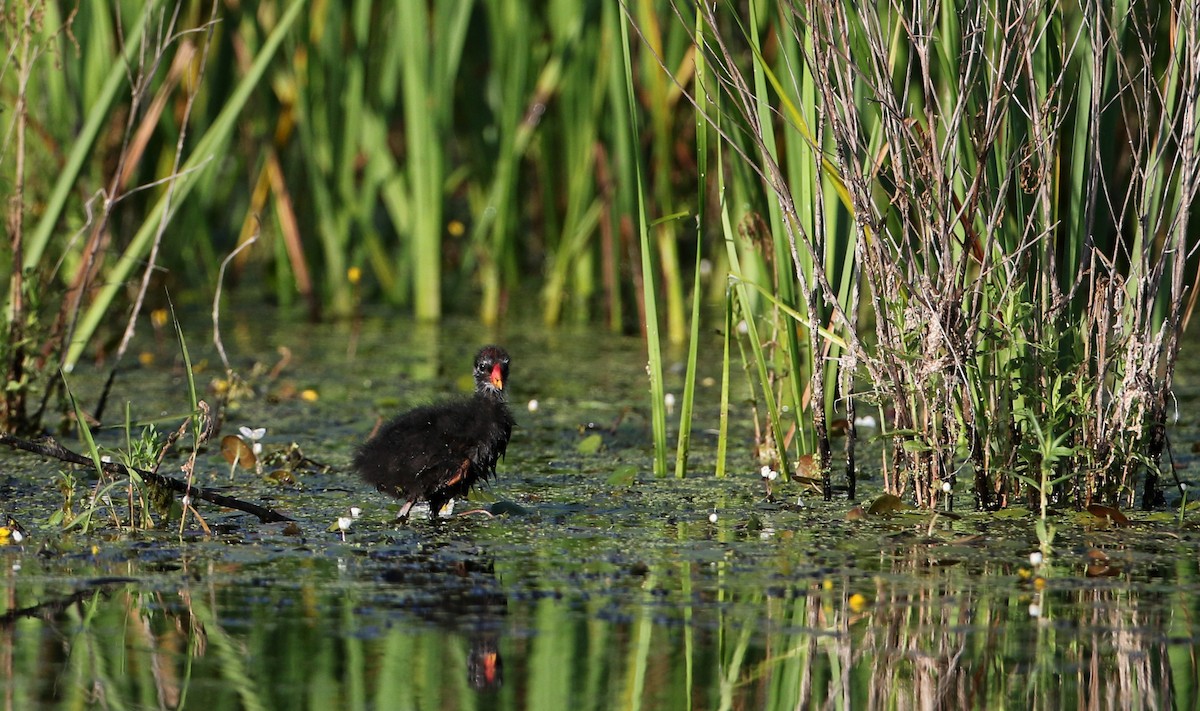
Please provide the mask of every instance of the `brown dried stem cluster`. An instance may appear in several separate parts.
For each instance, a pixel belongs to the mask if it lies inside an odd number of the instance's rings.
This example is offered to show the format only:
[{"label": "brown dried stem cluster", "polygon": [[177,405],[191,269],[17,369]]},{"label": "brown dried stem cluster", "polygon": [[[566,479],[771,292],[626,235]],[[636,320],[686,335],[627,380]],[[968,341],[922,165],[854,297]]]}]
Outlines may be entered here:
[{"label": "brown dried stem cluster", "polygon": [[[1067,10],[1054,3],[852,4],[810,1],[778,4],[762,46],[753,31],[708,8],[697,42],[718,71],[696,96],[729,98],[710,118],[758,173],[766,196],[781,208],[780,234],[791,254],[812,352],[823,350],[818,324],[837,334],[843,354],[814,368],[812,414],[819,426],[831,398],[853,393],[821,393],[823,374],[834,368],[868,381],[855,395],[881,403],[893,444],[886,487],[932,507],[961,474],[970,471],[977,505],[988,509],[1024,496],[1031,502],[1111,500],[1134,501],[1140,471],[1142,505],[1155,501],[1178,342],[1194,302],[1194,239],[1187,239],[1200,168],[1195,127],[1200,90],[1200,50],[1195,3],[1171,3],[1153,9],[1135,1],[1128,12],[1095,1]],[[869,304],[871,331],[858,325],[859,298]],[[788,141],[802,143],[803,151],[783,149]]]}]

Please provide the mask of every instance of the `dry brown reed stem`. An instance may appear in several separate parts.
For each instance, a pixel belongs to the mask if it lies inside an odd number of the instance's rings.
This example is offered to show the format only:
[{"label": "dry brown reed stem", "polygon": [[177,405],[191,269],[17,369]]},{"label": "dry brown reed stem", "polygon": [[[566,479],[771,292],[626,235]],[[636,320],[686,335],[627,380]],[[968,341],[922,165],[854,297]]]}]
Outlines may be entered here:
[{"label": "dry brown reed stem", "polygon": [[[34,9],[31,5],[24,17],[19,14],[7,21],[24,23],[24,27],[18,31],[20,39],[9,47],[9,58],[17,58],[18,86],[14,110],[15,162],[13,191],[6,209],[6,222],[14,264],[9,281],[8,337],[11,350],[8,360],[4,365],[6,383],[22,383],[26,376],[24,276],[20,264],[20,256],[24,251],[24,204],[26,145],[26,133],[28,121],[27,90],[37,50],[32,44]],[[6,387],[0,402],[0,424],[7,423],[21,427],[25,427],[26,388]]]},{"label": "dry brown reed stem", "polygon": [[[206,69],[213,34],[218,18],[218,1],[212,0],[208,22],[196,31],[203,32],[205,36],[195,69],[197,73],[189,79],[169,176],[179,176],[191,113]],[[121,342],[116,353],[115,360],[120,362],[134,334],[136,323],[146,296],[152,275],[157,268],[158,254],[172,214],[171,206],[177,180],[173,177],[167,181],[166,207],[151,245],[142,277]],[[139,82],[148,84],[154,73],[153,69],[163,60],[170,46],[177,45],[176,60],[172,64],[172,73],[177,81],[190,69],[195,50],[190,40],[184,37],[193,31],[177,34],[175,29],[181,4],[177,3],[166,27],[162,42],[156,49],[151,71]],[[144,144],[143,139],[133,141],[132,146],[140,157]],[[126,181],[125,169],[117,173]],[[120,160],[124,162],[126,151],[122,150]],[[177,83],[169,80],[164,89]]]}]

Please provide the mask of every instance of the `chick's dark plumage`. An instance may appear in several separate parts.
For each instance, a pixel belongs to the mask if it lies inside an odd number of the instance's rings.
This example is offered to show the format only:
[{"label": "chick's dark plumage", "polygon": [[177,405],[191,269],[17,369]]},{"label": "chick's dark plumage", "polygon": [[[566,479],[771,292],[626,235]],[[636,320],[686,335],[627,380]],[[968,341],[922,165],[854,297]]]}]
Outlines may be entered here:
[{"label": "chick's dark plumage", "polygon": [[398,517],[405,518],[414,504],[422,500],[429,501],[432,517],[452,498],[465,496],[476,482],[494,476],[497,462],[505,453],[514,422],[506,403],[505,390],[508,378],[509,355],[496,345],[480,349],[474,361],[475,394],[469,398],[416,408],[391,420],[372,438],[359,448],[353,463],[363,479],[383,492],[405,501]]}]

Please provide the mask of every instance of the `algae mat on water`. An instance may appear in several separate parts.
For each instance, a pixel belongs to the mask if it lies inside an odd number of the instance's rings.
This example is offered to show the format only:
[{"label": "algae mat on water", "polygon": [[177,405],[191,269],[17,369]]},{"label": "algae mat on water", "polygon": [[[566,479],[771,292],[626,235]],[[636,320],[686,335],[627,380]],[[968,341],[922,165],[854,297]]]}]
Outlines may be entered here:
[{"label": "algae mat on water", "polygon": [[[228,466],[215,444],[202,457],[198,483],[287,512],[296,522],[264,524],[240,512],[201,507],[212,536],[189,527],[182,538],[168,530],[61,534],[45,522],[64,496],[51,482],[59,466],[5,452],[0,459],[0,502],[26,533],[0,541],[0,693],[7,708],[407,708],[591,709],[1046,707],[1064,706],[1191,707],[1196,702],[1197,514],[1129,513],[1133,525],[1119,528],[1086,513],[1060,512],[1052,555],[1036,566],[1029,557],[1038,546],[1029,512],[962,513],[956,518],[907,511],[848,519],[852,502],[823,503],[796,484],[776,485],[770,501],[748,450],[749,424],[738,407],[730,478],[711,476],[715,398],[700,396],[691,478],[652,479],[642,352],[637,342],[584,332],[467,334],[468,327],[426,328],[369,321],[356,331],[349,325],[232,330],[231,352],[258,355],[264,364],[225,422],[227,432],[260,427],[263,452],[301,453],[327,468],[294,467],[289,478]],[[480,501],[503,514],[392,526],[396,505],[349,474],[350,451],[382,415],[454,391],[463,363],[482,341],[502,342],[515,354],[512,390],[519,423],[499,476]],[[118,395],[156,416],[179,410],[180,385],[169,348],[156,353],[160,367],[118,379]],[[74,374],[77,397],[95,396],[101,375]],[[1180,378],[1180,408],[1189,413],[1196,403],[1192,374]],[[1178,442],[1195,433],[1194,417],[1178,424]],[[878,494],[878,476],[866,465],[868,495]],[[120,444],[102,430],[101,445]]]}]

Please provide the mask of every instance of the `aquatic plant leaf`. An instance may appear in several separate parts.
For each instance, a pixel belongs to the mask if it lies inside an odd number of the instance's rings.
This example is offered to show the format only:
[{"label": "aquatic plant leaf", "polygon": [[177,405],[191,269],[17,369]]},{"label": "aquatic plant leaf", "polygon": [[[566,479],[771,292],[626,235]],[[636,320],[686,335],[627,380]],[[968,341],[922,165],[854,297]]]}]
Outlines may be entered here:
[{"label": "aquatic plant leaf", "polygon": [[1023,519],[1029,516],[1030,512],[1028,508],[1021,506],[1009,506],[1009,507],[988,513],[992,519],[1005,520],[1016,520]]},{"label": "aquatic plant leaf", "polygon": [[595,454],[602,448],[603,442],[603,437],[598,433],[593,433],[580,441],[577,447],[577,451],[582,454]]},{"label": "aquatic plant leaf", "polygon": [[797,478],[805,478],[818,480],[820,476],[820,470],[813,453],[808,453],[797,458],[795,469],[795,474]]},{"label": "aquatic plant leaf", "polygon": [[497,501],[487,509],[494,516],[506,515],[517,516],[526,516],[531,514],[530,510],[515,503],[510,501]]},{"label": "aquatic plant leaf", "polygon": [[1132,524],[1127,517],[1116,508],[1098,504],[1092,504],[1087,507],[1087,511],[1095,517],[1103,520],[1107,519],[1117,526],[1128,526]]},{"label": "aquatic plant leaf", "polygon": [[881,515],[903,511],[907,507],[901,498],[892,494],[884,493],[874,500],[868,509],[868,514],[873,515]]},{"label": "aquatic plant leaf", "polygon": [[636,481],[637,469],[634,465],[625,465],[617,468],[608,478],[607,482],[609,486],[618,487],[627,487],[632,485]]},{"label": "aquatic plant leaf", "polygon": [[298,483],[293,473],[285,469],[277,469],[266,474],[265,479],[270,482],[282,485],[295,485]]},{"label": "aquatic plant leaf", "polygon": [[221,454],[229,464],[243,467],[248,469],[256,466],[257,459],[251,448],[239,436],[230,434],[222,438],[221,445]]}]

